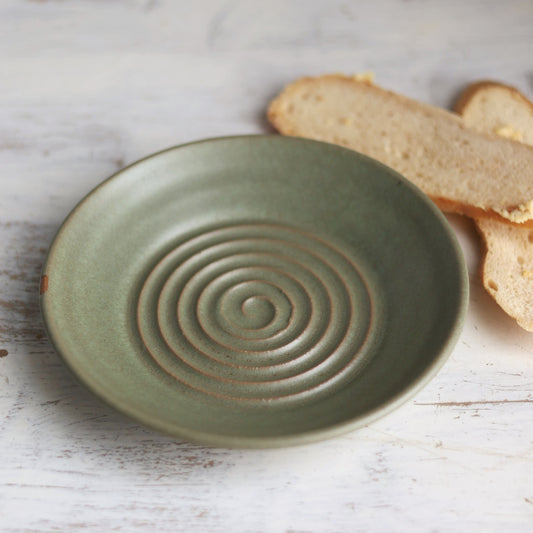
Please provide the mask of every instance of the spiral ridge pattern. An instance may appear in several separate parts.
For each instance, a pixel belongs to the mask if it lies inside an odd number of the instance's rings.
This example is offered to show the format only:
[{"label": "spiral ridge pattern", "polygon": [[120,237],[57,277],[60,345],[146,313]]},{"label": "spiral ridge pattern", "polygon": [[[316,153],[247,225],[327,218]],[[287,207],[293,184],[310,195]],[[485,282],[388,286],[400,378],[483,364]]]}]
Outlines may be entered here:
[{"label": "spiral ridge pattern", "polygon": [[353,258],[346,252],[311,234],[286,226],[261,223],[247,223],[208,229],[179,244],[156,263],[144,281],[137,302],[137,324],[143,343],[143,352],[170,376],[186,386],[206,394],[229,399],[253,402],[276,401],[281,399],[313,397],[350,381],[365,362],[366,349],[374,329],[372,291]]}]

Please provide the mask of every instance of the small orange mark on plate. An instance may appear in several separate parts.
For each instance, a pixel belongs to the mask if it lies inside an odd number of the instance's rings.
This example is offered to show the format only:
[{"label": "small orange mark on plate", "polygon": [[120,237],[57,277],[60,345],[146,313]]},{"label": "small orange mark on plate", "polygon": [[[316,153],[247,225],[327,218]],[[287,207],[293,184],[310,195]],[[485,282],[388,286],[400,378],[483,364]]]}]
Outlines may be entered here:
[{"label": "small orange mark on plate", "polygon": [[48,277],[47,275],[43,275],[41,278],[40,289],[40,293],[41,295],[45,293],[48,289]]}]

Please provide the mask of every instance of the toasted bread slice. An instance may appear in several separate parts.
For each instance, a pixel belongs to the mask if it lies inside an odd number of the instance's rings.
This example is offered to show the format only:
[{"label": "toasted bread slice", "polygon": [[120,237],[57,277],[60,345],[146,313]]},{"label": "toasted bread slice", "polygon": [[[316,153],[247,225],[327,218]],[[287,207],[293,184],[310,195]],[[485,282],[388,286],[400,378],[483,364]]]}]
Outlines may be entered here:
[{"label": "toasted bread slice", "polygon": [[[485,218],[478,218],[476,223],[485,244],[485,253],[481,265],[481,278],[484,286],[504,311],[514,318],[520,326],[529,331],[533,331],[533,230]],[[533,103],[515,88],[497,82],[478,82],[468,87],[461,95],[455,105],[455,109],[462,114],[467,125],[482,131],[492,132],[511,137],[533,145]]]},{"label": "toasted bread slice", "polygon": [[481,81],[469,85],[460,95],[454,106],[454,110],[462,116],[466,126],[476,129],[485,133],[492,133],[518,141],[533,146],[533,103],[516,88],[495,81]]},{"label": "toasted bread slice", "polygon": [[493,216],[516,223],[533,224],[533,148],[511,140],[483,133],[467,127],[459,115],[438,108],[423,104],[383,89],[367,81],[340,75],[326,75],[315,78],[303,78],[287,86],[271,103],[268,110],[268,117],[272,125],[282,134],[312,138],[343,145],[379,160],[400,172],[430,196],[443,210],[457,212],[471,216]]}]

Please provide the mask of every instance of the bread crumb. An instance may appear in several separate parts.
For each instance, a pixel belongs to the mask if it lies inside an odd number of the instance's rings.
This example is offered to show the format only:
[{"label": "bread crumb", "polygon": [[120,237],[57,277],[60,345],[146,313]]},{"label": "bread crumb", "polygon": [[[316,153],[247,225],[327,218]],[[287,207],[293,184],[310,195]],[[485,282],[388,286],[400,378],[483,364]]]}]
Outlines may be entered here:
[{"label": "bread crumb", "polygon": [[514,140],[518,141],[522,141],[524,135],[518,130],[517,130],[510,125],[506,125],[496,129],[495,132],[497,135]]},{"label": "bread crumb", "polygon": [[533,271],[529,270],[523,270],[521,274],[523,275],[521,276],[527,279],[532,279],[533,277]]},{"label": "bread crumb", "polygon": [[532,218],[533,208],[533,200],[532,200],[520,205],[511,206],[502,208],[494,208],[494,211],[510,221],[517,223],[522,223],[527,221]]},{"label": "bread crumb", "polygon": [[356,81],[363,82],[371,84],[373,84],[375,79],[375,73],[371,71],[360,73],[353,75],[353,79]]}]

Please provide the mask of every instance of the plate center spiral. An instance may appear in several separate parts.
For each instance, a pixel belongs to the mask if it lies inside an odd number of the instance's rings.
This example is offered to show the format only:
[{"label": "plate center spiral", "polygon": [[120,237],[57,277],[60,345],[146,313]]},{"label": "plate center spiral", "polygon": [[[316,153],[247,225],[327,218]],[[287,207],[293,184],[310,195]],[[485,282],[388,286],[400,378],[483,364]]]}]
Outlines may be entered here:
[{"label": "plate center spiral", "polygon": [[[221,299],[219,310],[218,319],[226,332],[245,338],[265,338],[277,331],[281,331],[288,325],[292,312],[292,306],[283,293],[277,287],[258,281],[251,281],[242,283],[228,290]],[[217,304],[214,302],[207,302],[207,306]],[[208,314],[209,309],[205,309]]]},{"label": "plate center spiral", "polygon": [[242,313],[245,319],[247,318],[251,319],[250,329],[256,329],[264,327],[273,321],[276,311],[272,303],[263,297],[253,296],[245,300],[242,305]]},{"label": "plate center spiral", "polygon": [[143,352],[161,369],[182,385],[212,396],[251,402],[312,397],[348,382],[362,368],[373,328],[374,304],[368,282],[351,254],[307,232],[285,226],[261,223],[248,223],[209,229],[181,242],[155,264],[144,282],[138,298],[137,323],[144,346]]}]

